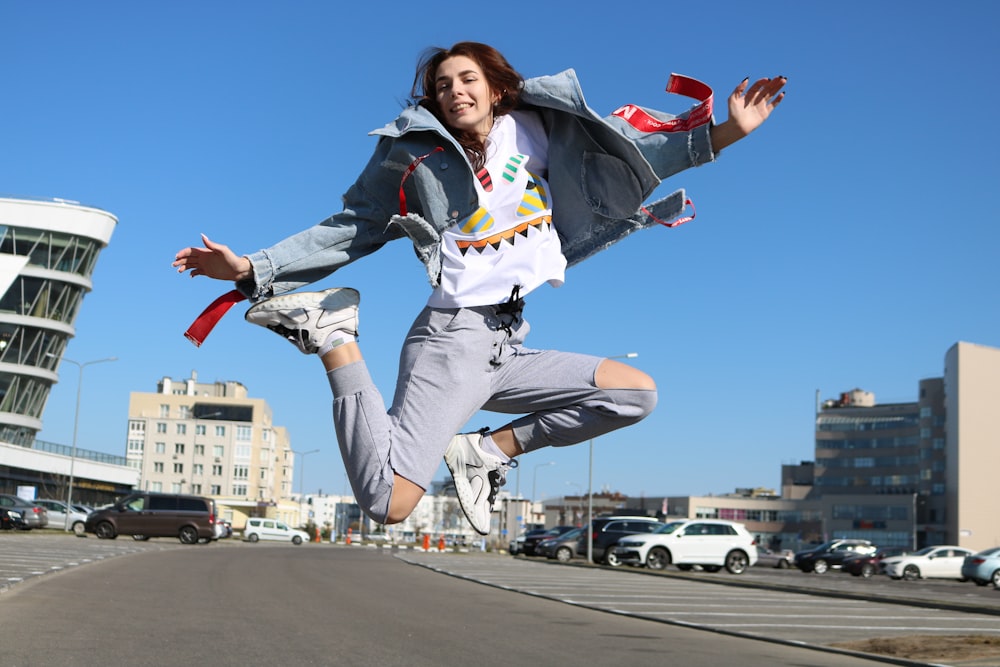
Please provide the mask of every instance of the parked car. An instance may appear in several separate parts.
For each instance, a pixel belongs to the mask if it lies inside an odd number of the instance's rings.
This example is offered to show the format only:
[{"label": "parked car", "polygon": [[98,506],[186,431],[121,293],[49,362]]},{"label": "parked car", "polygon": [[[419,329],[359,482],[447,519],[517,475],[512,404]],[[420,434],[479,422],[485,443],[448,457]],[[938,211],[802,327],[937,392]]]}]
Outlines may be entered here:
[{"label": "parked car", "polygon": [[217,518],[215,524],[216,528],[215,535],[215,539],[223,539],[231,537],[233,533],[231,523],[229,521]]},{"label": "parked car", "polygon": [[520,550],[524,555],[529,556],[537,555],[536,550],[537,544],[543,540],[561,535],[570,531],[574,530],[575,526],[557,526],[543,531],[539,534],[526,535],[524,541],[520,546]]},{"label": "parked car", "polygon": [[549,530],[542,527],[530,529],[510,542],[509,547],[509,553],[512,555],[517,555],[524,552],[524,545],[528,538],[533,538],[545,534]]},{"label": "parked car", "polygon": [[967,556],[973,555],[972,550],[950,545],[930,546],[912,553],[883,559],[881,564],[883,571],[893,579],[915,580],[921,578],[941,578],[963,580],[962,567]]},{"label": "parked car", "polygon": [[[610,548],[616,544],[621,537],[641,533],[651,533],[665,524],[653,517],[641,516],[611,516],[607,517],[595,517],[590,524],[592,539],[591,549],[593,561],[616,565],[615,558]],[[583,532],[577,540],[576,549],[577,554],[586,557],[588,547],[587,533]]]},{"label": "parked car", "polygon": [[584,527],[579,527],[557,536],[544,539],[537,544],[535,548],[535,555],[557,560],[561,562],[567,562],[573,559],[576,554],[576,543],[581,535],[585,536]]},{"label": "parked car", "polygon": [[659,571],[672,563],[681,569],[690,570],[696,565],[709,572],[717,572],[723,567],[732,574],[740,574],[757,561],[757,551],[754,538],[741,523],[725,520],[702,519],[667,522],[650,534],[638,534],[621,538],[612,549],[614,560],[622,564],[645,566]]},{"label": "parked car", "polygon": [[139,540],[146,540],[152,537],[177,537],[183,544],[195,544],[201,541],[210,541],[214,538],[216,514],[214,501],[200,496],[138,492],[130,495],[111,506],[94,511],[88,515],[85,524],[86,532],[95,534],[99,539],[114,539],[120,535],[130,535]]},{"label": "parked car", "polygon": [[831,569],[839,569],[846,558],[854,555],[874,553],[877,549],[870,541],[859,539],[834,539],[808,549],[800,551],[795,554],[794,561],[795,566],[803,572],[814,572],[821,575]]},{"label": "parked car", "polygon": [[964,560],[961,571],[962,577],[971,580],[978,585],[983,586],[992,583],[995,588],[1000,588],[1000,547],[995,547],[967,556]]},{"label": "parked car", "polygon": [[886,558],[906,554],[908,550],[903,547],[879,547],[874,553],[866,554],[858,554],[846,557],[842,563],[841,570],[854,576],[869,578],[881,572],[881,561]]},{"label": "parked car", "polygon": [[0,511],[7,510],[12,510],[20,514],[24,525],[23,529],[42,528],[47,526],[49,521],[47,510],[31,501],[27,500],[15,495],[5,494],[0,494]]},{"label": "parked car", "polygon": [[263,540],[289,541],[296,545],[310,541],[309,535],[304,531],[292,528],[283,522],[274,519],[258,518],[249,518],[244,531],[244,539],[254,543]]},{"label": "parked car", "polygon": [[48,528],[63,530],[68,528],[78,535],[83,535],[85,531],[85,523],[88,515],[79,511],[69,506],[63,501],[48,499],[38,499],[33,502],[39,505],[46,508],[49,518]]},{"label": "parked car", "polygon": [[19,511],[11,509],[0,508],[0,530],[17,530],[26,529],[22,515]]},{"label": "parked car", "polygon": [[788,549],[780,550],[772,550],[768,548],[757,546],[757,553],[758,557],[755,565],[759,566],[783,569],[790,568],[794,560],[794,552]]}]

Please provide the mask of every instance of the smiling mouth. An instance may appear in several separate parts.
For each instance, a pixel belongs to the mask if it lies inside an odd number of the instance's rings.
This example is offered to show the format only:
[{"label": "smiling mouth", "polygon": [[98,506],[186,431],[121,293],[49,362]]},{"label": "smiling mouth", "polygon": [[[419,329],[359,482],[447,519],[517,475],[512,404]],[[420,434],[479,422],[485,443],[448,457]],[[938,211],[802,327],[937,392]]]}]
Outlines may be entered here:
[{"label": "smiling mouth", "polygon": [[473,105],[470,103],[464,103],[453,106],[450,110],[454,113],[458,113],[465,110],[472,108]]}]

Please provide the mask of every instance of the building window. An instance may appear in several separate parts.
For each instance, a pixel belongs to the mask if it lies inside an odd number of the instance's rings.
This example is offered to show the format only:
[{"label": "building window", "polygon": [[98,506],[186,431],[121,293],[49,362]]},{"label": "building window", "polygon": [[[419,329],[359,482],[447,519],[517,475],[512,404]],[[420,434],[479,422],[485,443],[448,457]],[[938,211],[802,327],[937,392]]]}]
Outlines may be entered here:
[{"label": "building window", "polygon": [[130,439],[128,442],[128,451],[142,452],[144,448],[144,441],[139,439]]},{"label": "building window", "polygon": [[194,453],[196,456],[200,456],[204,455],[205,451],[204,446],[203,444],[195,444],[194,447]]},{"label": "building window", "polygon": [[220,445],[214,445],[213,448],[213,456],[216,457],[220,457],[220,458],[224,456],[224,446]]},{"label": "building window", "polygon": [[233,479],[248,479],[249,475],[249,467],[245,465],[236,465],[233,469]]},{"label": "building window", "polygon": [[261,469],[260,472],[260,479],[264,481],[267,477],[267,470],[265,469]]},{"label": "building window", "polygon": [[223,466],[220,464],[214,464],[212,467],[212,476],[221,476],[223,473]]},{"label": "building window", "polygon": [[161,404],[159,407],[159,418],[169,418],[170,414],[170,409],[169,411],[170,406],[167,404]]},{"label": "building window", "polygon": [[185,452],[185,444],[183,443],[175,443],[175,454],[184,454]]},{"label": "building window", "polygon": [[186,433],[186,424],[182,423],[178,423],[177,425],[176,423],[176,433],[179,435],[185,435]]},{"label": "building window", "polygon": [[158,454],[164,454],[166,450],[165,442],[155,442],[155,452]]},{"label": "building window", "polygon": [[216,425],[215,430],[215,435],[219,437],[224,437],[225,435],[225,426],[221,425]]},{"label": "building window", "polygon": [[932,448],[936,450],[943,450],[945,447],[945,438],[934,438],[932,441]]},{"label": "building window", "polygon": [[183,472],[184,464],[179,462],[173,464],[173,472],[175,473],[182,474]]},{"label": "building window", "polygon": [[234,451],[234,458],[238,460],[250,460],[251,456],[251,445],[236,445]]},{"label": "building window", "polygon": [[215,496],[221,495],[221,486],[219,485],[211,485],[210,490],[210,494],[213,495],[217,495]]},{"label": "building window", "polygon": [[238,425],[236,428],[236,440],[241,441],[248,442],[252,440],[252,427],[248,425]]},{"label": "building window", "polygon": [[172,493],[181,493],[182,491],[182,484],[180,483],[172,483],[171,487]]},{"label": "building window", "polygon": [[245,497],[247,493],[247,488],[246,484],[234,484],[233,487],[233,496],[240,496]]},{"label": "building window", "polygon": [[152,482],[150,486],[150,491],[155,492],[157,493],[162,492],[162,483],[160,482]]},{"label": "building window", "polygon": [[190,406],[179,406],[179,414],[181,419],[189,419],[191,415],[191,410]]},{"label": "building window", "polygon": [[203,464],[193,464],[193,475],[195,476],[199,476],[203,475]]},{"label": "building window", "polygon": [[163,462],[154,462],[153,467],[154,474],[155,473],[163,473],[164,471],[164,466]]},{"label": "building window", "polygon": [[932,415],[932,410],[930,406],[925,406],[920,408],[920,418],[930,418]]},{"label": "building window", "polygon": [[158,422],[157,425],[157,433],[167,433],[167,424],[163,422]]},{"label": "building window", "polygon": [[202,485],[200,484],[192,484],[191,486],[191,490],[192,494],[201,494],[202,492]]},{"label": "building window", "polygon": [[197,424],[195,427],[195,435],[206,435],[206,426],[203,424]]},{"label": "building window", "polygon": [[138,434],[145,432],[145,421],[137,420],[131,420],[129,423],[129,432]]}]

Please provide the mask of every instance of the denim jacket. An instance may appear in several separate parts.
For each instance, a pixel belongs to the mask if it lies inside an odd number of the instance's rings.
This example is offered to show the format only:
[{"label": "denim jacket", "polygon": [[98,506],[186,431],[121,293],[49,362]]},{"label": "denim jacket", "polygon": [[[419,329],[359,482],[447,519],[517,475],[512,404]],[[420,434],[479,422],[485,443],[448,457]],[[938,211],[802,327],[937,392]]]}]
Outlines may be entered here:
[{"label": "denim jacket", "polygon": [[[420,106],[406,108],[395,121],[370,133],[381,138],[368,164],[344,196],[344,210],[318,224],[248,256],[253,266],[253,278],[239,283],[236,287],[254,302],[316,282],[337,269],[382,247],[388,241],[408,236],[425,268],[432,287],[437,285],[441,267],[441,232],[476,211],[478,204],[473,170],[461,146],[428,110]],[[643,202],[663,180],[681,170],[715,160],[706,123],[685,132],[642,132],[618,116],[600,117],[587,106],[573,69],[555,75],[525,80],[520,105],[539,112],[549,137],[549,182],[553,205],[553,223],[570,267],[636,231],[681,215],[686,204],[683,189],[644,207]],[[675,116],[646,109],[656,119],[669,120]]]}]

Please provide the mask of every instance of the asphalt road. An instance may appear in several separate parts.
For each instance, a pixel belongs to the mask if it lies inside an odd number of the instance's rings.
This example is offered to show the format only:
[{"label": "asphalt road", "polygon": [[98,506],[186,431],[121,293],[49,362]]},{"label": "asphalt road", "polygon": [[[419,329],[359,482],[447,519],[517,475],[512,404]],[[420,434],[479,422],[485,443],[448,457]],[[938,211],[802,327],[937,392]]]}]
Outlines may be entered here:
[{"label": "asphalt road", "polygon": [[[787,616],[830,615],[833,602],[775,590],[773,597],[689,578],[652,577],[602,568],[567,567],[491,554],[438,554],[309,544],[301,546],[228,542],[184,547],[171,540],[102,541],[59,535],[0,535],[0,628],[4,629],[0,665],[22,667],[60,665],[305,665],[531,665],[674,664],[695,667],[739,666],[854,667],[886,664],[866,657],[808,649],[795,642],[823,644],[831,637],[824,630],[795,637],[781,637],[780,626],[793,624],[760,614],[761,610],[781,611],[788,604]],[[953,611],[960,625],[981,622],[977,615]],[[1000,630],[1000,616],[986,616],[986,631]],[[756,628],[738,627],[749,618],[757,619]],[[894,606],[892,614],[910,613],[910,607]],[[915,613],[931,616],[926,609],[914,607]],[[915,623],[913,616],[896,624]],[[859,617],[859,607],[846,612]]]}]

